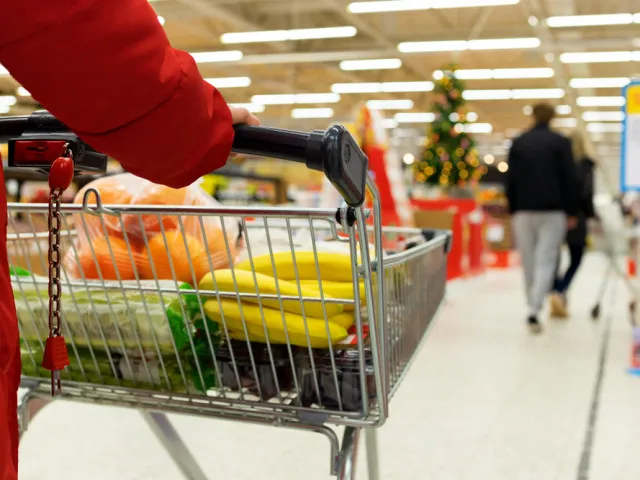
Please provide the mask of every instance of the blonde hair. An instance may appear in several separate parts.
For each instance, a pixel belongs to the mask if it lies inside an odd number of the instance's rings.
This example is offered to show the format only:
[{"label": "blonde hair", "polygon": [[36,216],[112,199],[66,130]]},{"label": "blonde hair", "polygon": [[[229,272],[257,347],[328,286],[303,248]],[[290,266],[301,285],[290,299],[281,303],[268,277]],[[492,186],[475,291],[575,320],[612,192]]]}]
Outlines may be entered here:
[{"label": "blonde hair", "polygon": [[590,157],[584,134],[581,130],[576,129],[571,132],[570,138],[574,160],[578,162],[586,157]]}]

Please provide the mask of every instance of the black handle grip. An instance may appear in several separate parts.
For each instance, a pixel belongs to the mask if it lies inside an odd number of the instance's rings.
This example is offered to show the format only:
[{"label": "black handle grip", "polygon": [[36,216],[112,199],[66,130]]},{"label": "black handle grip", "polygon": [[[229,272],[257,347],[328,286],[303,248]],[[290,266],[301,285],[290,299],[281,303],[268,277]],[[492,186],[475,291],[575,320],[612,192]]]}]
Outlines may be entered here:
[{"label": "black handle grip", "polygon": [[29,116],[9,116],[7,117],[0,117],[0,143],[6,143],[12,138],[20,136],[24,132]]},{"label": "black handle grip", "polygon": [[364,202],[368,169],[368,159],[345,127],[340,125],[331,126],[327,130],[305,133],[259,126],[237,125],[232,150],[235,152],[282,159],[306,164],[308,168],[324,172],[333,185],[341,194],[349,206],[358,207]]},{"label": "black handle grip", "polygon": [[[232,150],[239,153],[276,158],[305,164],[308,168],[323,172],[343,197],[348,205],[355,207],[362,205],[365,197],[368,160],[351,135],[344,126],[334,125],[324,131],[316,131],[308,133],[258,126],[238,125],[234,127],[235,135]],[[8,117],[0,117],[0,143],[22,137],[34,138],[40,135],[53,137],[70,133],[68,128],[49,113],[41,111],[28,116]],[[87,166],[86,170],[96,172],[101,169],[96,165]]]}]

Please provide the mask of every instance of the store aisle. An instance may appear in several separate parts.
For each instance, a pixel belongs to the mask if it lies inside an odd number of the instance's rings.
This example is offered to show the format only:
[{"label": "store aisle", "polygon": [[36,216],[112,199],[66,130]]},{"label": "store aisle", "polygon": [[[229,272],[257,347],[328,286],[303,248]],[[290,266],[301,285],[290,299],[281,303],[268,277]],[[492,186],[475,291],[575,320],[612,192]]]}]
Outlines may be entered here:
[{"label": "store aisle", "polygon": [[[634,480],[640,477],[640,464],[634,460],[640,423],[640,378],[626,374],[630,349],[630,330],[626,313],[627,297],[619,283],[614,303],[610,294],[601,320],[595,324],[587,316],[606,265],[600,256],[590,255],[577,280],[572,298],[573,318],[565,322],[545,322],[545,335],[532,338],[525,329],[519,271],[492,272],[484,278],[457,282],[451,285],[448,304],[391,407],[391,417],[380,433],[382,479],[467,480]],[[23,480],[74,480],[78,479],[177,480],[181,477],[135,411],[60,402],[43,410],[23,439],[21,454]],[[212,479],[328,479],[329,449],[323,436],[195,418],[175,416],[177,426]],[[598,370],[601,345],[610,318],[611,327],[593,446],[590,455],[583,455],[585,436]],[[582,458],[590,470],[581,476],[578,468]]]}]

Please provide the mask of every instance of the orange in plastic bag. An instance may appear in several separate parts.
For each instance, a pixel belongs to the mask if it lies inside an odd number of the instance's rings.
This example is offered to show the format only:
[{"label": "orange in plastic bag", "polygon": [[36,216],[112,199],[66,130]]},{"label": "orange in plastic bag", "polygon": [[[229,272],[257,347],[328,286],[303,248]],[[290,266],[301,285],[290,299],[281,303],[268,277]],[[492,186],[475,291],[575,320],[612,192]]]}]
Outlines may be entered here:
[{"label": "orange in plastic bag", "polygon": [[[145,182],[144,187],[133,196],[129,202],[133,205],[158,205],[175,206],[194,205],[193,200],[188,195],[188,188],[174,189],[166,186]],[[179,229],[179,217],[165,214],[157,215],[148,214],[150,215],[128,215],[124,217],[125,230],[135,238],[143,238],[146,231],[146,236],[150,237],[162,231],[160,225],[166,230],[174,230]],[[183,217],[184,222],[187,217]]]},{"label": "orange in plastic bag", "polygon": [[[188,234],[183,235],[180,231],[165,232],[166,244],[162,234],[157,234],[150,239],[146,251],[142,253],[139,262],[139,270],[143,279],[165,279],[194,284],[194,276],[197,283],[210,269],[205,247],[197,238]],[[193,273],[190,266],[193,265]]]},{"label": "orange in plastic bag", "polygon": [[[81,189],[76,195],[74,199],[74,204],[83,204],[85,192],[90,188],[98,190],[103,205],[114,204],[129,204],[132,198],[128,185],[122,181],[122,175],[116,175],[101,178],[91,182]],[[80,215],[75,215],[75,222],[80,236],[88,236],[89,238],[104,237],[104,232],[102,226],[100,217],[92,215],[83,215],[81,219]],[[122,230],[119,218],[112,215],[102,215],[108,236],[109,235],[122,237]],[[96,200],[95,195],[90,195],[88,199],[88,206],[96,206]]]},{"label": "orange in plastic bag", "polygon": [[227,228],[227,235],[228,239],[225,242],[225,236],[221,227],[214,224],[205,225],[204,234],[201,236],[202,230],[198,227],[198,237],[206,246],[207,252],[211,260],[212,265],[214,269],[223,268],[227,268],[231,265],[229,260],[231,257],[231,263],[237,262],[237,255],[235,242]]},{"label": "orange in plastic bag", "polygon": [[140,254],[132,248],[130,253],[124,240],[118,237],[106,237],[96,238],[92,243],[93,250],[87,245],[78,251],[79,263],[86,279],[99,279],[101,273],[103,280],[118,280],[118,273],[120,280],[134,280],[136,265]]}]

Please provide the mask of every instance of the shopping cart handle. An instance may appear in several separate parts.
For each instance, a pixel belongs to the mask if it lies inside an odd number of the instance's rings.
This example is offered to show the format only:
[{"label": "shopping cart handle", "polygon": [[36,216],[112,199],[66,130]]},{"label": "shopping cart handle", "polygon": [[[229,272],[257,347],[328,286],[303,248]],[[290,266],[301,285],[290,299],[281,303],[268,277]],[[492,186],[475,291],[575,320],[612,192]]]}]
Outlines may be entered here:
[{"label": "shopping cart handle", "polygon": [[106,172],[107,166],[107,156],[96,151],[68,129],[65,125],[49,113],[45,111],[37,111],[28,116],[0,117],[0,142],[8,142],[8,156],[7,163],[9,167],[19,167],[47,173],[56,158],[61,155],[66,145],[73,154],[74,166],[75,173],[85,173],[102,174]]},{"label": "shopping cart handle", "polygon": [[368,168],[368,159],[346,128],[340,125],[334,125],[323,131],[319,130],[308,133],[259,126],[237,125],[232,150],[236,153],[240,153],[281,159],[305,164],[310,169],[323,172],[342,196],[349,206],[357,207],[363,204],[365,197]]}]

